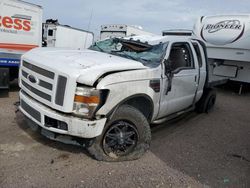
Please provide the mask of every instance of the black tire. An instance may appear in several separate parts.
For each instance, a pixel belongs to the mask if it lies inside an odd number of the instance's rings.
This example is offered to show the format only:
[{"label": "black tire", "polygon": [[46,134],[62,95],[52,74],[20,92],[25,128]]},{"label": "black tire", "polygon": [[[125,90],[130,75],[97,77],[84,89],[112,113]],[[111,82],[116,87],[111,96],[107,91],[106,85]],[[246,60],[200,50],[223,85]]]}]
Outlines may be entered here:
[{"label": "black tire", "polygon": [[197,104],[196,107],[196,111],[199,113],[208,113],[212,111],[214,107],[216,100],[216,93],[214,89],[207,89],[209,90],[205,90],[203,95],[200,100]]},{"label": "black tire", "polygon": [[[117,109],[117,110],[110,120],[106,124],[102,135],[94,139],[93,143],[88,149],[89,153],[96,159],[102,161],[107,161],[112,162],[122,161],[135,160],[139,158],[149,149],[151,138],[151,132],[149,124],[147,120],[143,114],[138,110],[131,106],[127,105],[123,105]],[[121,134],[126,136],[120,136]]]}]

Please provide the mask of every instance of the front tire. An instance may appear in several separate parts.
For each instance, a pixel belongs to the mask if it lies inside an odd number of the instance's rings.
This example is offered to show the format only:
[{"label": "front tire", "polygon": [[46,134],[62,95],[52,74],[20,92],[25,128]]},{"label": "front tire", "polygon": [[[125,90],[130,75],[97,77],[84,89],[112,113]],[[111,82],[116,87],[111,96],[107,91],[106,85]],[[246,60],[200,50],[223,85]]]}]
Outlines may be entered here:
[{"label": "front tire", "polygon": [[93,143],[88,149],[89,152],[95,159],[103,161],[121,161],[134,160],[140,158],[148,149],[150,145],[151,137],[151,132],[149,124],[147,120],[143,114],[138,110],[131,106],[127,105],[123,105],[118,108],[114,115],[112,117],[107,123],[103,131],[102,135],[94,139]]}]

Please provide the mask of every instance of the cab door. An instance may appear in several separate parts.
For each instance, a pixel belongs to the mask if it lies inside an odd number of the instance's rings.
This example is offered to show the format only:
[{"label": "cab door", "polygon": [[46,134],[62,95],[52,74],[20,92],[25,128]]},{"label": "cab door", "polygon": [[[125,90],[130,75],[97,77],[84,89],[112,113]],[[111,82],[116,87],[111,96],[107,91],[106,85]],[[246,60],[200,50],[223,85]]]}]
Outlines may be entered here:
[{"label": "cab door", "polygon": [[[192,106],[196,93],[198,85],[198,77],[199,71],[197,59],[193,53],[194,51],[193,47],[190,42],[178,42],[176,43],[172,43],[170,46],[169,54],[165,62],[169,64],[168,69],[172,69],[170,71],[165,68],[162,81],[163,89],[161,90],[160,109],[158,116],[159,119],[166,116],[180,111]],[[167,74],[166,71],[171,72]],[[162,66],[166,66],[166,63],[165,64]]]}]

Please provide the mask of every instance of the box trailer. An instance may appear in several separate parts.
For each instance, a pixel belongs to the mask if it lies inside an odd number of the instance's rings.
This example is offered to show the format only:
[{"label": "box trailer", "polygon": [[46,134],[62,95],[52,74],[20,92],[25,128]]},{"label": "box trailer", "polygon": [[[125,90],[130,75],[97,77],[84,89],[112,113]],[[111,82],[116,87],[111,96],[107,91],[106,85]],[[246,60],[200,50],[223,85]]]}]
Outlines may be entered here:
[{"label": "box trailer", "polygon": [[221,80],[223,78],[230,80],[246,83],[250,83],[250,14],[248,15],[227,15],[205,16],[201,17],[197,22],[194,27],[193,31],[193,35],[204,42],[207,47],[208,59],[210,68],[213,75],[217,80]]},{"label": "box trailer", "polygon": [[42,8],[41,6],[18,0],[1,0],[0,3],[0,89],[7,89],[9,86],[9,80],[12,80],[18,77],[18,69],[21,55],[33,48],[41,46],[42,41],[41,37],[42,33]]},{"label": "box trailer", "polygon": [[94,36],[92,32],[84,30],[71,27],[67,25],[60,25],[58,21],[56,20],[49,19],[43,25],[43,46],[46,47],[62,47],[76,49],[83,49],[87,48],[91,45],[93,44]]},{"label": "box trailer", "polygon": [[124,24],[109,24],[107,25],[102,25],[101,27],[100,36],[100,40],[101,40],[112,37],[124,37],[128,36],[145,35],[150,35],[154,36],[155,34],[148,32],[143,30],[142,27],[138,26],[131,26]]}]

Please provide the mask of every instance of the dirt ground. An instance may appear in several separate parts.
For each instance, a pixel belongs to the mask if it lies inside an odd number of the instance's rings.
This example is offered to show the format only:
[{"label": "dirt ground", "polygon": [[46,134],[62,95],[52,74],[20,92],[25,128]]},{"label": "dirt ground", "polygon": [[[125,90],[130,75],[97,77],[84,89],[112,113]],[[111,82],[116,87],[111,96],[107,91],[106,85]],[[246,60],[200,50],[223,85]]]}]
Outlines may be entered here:
[{"label": "dirt ground", "polygon": [[140,159],[135,161],[116,163],[112,163],[100,162],[92,159],[84,149],[78,146],[68,145],[49,140],[31,130],[28,126],[20,112],[15,113],[16,108],[14,104],[18,99],[18,88],[14,84],[11,91],[8,96],[0,93],[0,187],[120,187],[233,187],[250,187],[250,92],[244,93],[240,96],[230,89],[217,89],[218,93],[216,106],[213,112],[209,114],[198,114],[194,112],[190,113],[179,119],[156,126],[153,126],[152,133],[153,138],[150,150]]}]

